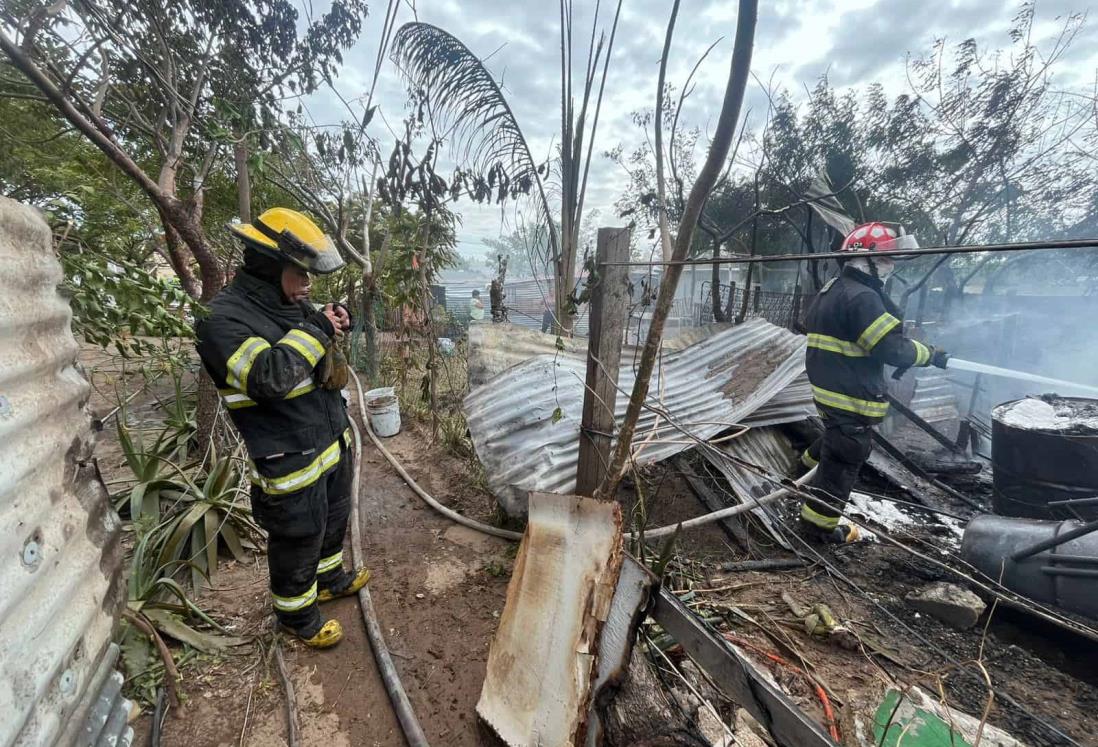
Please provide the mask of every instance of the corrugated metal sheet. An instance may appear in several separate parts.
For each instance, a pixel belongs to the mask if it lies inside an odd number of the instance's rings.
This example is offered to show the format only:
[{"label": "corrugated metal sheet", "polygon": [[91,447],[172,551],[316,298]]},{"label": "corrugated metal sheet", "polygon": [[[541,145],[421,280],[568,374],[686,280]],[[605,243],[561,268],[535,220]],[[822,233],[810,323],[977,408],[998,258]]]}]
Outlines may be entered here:
[{"label": "corrugated metal sheet", "polygon": [[119,526],[91,456],[93,441],[86,405],[90,387],[74,367],[78,348],[70,330],[71,311],[56,289],[63,275],[53,252],[50,229],[34,210],[0,197],[0,426],[0,715],[0,745],[46,745],[74,743],[111,670],[103,668],[115,615],[121,601]]},{"label": "corrugated metal sheet", "polygon": [[[776,427],[757,427],[732,440],[714,445],[714,449],[705,449],[700,452],[725,478],[741,503],[762,497],[774,491],[779,485],[763,473],[768,473],[786,477],[791,476],[799,461],[789,441]],[[787,546],[781,532],[775,530],[766,509],[756,508],[751,513],[770,533],[779,544]],[[759,467],[763,472],[755,470],[749,466]]]},{"label": "corrugated metal sheet", "polygon": [[[647,410],[642,413],[634,441],[639,463],[660,461],[689,447],[692,442],[675,427],[681,427],[695,438],[706,439],[736,424],[749,422],[751,416],[804,373],[804,338],[759,319],[721,331],[685,348],[665,354],[650,386],[649,404],[670,413],[675,425]],[[487,472],[489,484],[505,510],[515,515],[523,512],[528,491],[568,494],[574,491],[586,364],[582,359],[567,355],[540,355],[509,368],[466,396],[465,411],[476,451]],[[634,382],[633,369],[623,355],[617,411],[619,422],[623,417]],[[791,408],[785,401],[779,410]]]},{"label": "corrugated metal sheet", "polygon": [[[581,336],[559,339],[553,334],[546,334],[511,323],[479,324],[470,327],[468,335],[468,371],[470,390],[475,390],[509,368],[539,355],[568,356],[585,363],[588,340]],[[681,350],[731,327],[725,323],[700,327],[684,328],[676,335],[663,339],[663,351],[668,352]],[[642,348],[625,343],[622,353],[622,366],[637,364]],[[809,387],[805,377],[804,387]]]},{"label": "corrugated metal sheet", "polygon": [[489,651],[483,687],[476,708],[479,715],[502,742],[513,747],[539,747],[543,745],[574,745],[580,742],[590,703],[590,691],[597,675],[595,667],[602,624],[608,618],[623,559],[621,510],[617,503],[574,496],[531,495],[529,521],[515,561],[500,622]]},{"label": "corrugated metal sheet", "polygon": [[945,372],[939,369],[922,368],[915,374],[915,392],[908,406],[917,414],[928,422],[933,423],[956,421],[959,417],[957,401],[953,386]]}]

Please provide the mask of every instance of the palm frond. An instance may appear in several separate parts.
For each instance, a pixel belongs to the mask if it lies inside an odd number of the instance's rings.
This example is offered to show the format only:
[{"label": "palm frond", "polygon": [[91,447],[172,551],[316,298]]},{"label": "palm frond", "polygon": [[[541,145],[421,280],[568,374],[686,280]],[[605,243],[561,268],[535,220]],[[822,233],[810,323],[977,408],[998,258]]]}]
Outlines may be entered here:
[{"label": "palm frond", "polygon": [[[539,169],[545,169],[536,162],[517,120],[499,85],[481,60],[458,39],[444,30],[427,23],[411,22],[399,27],[393,39],[391,57],[408,81],[426,94],[435,126],[441,127],[456,155],[478,174],[488,175],[493,189],[498,189],[501,196],[508,190],[513,194],[532,192],[540,213],[550,232],[550,251],[557,256],[559,240]],[[548,258],[536,258],[543,262]]]}]

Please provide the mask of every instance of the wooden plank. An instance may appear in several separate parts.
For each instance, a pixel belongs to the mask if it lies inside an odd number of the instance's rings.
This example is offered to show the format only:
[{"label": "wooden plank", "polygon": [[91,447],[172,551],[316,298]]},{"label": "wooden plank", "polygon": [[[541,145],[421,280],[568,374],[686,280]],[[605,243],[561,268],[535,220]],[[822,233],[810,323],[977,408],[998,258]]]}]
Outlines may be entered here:
[{"label": "wooden plank", "polygon": [[821,725],[814,722],[786,695],[770,683],[754,665],[729,644],[706,627],[703,622],[666,589],[661,589],[655,600],[651,616],[680,644],[686,652],[713,680],[725,695],[742,707],[767,729],[780,747],[828,747],[834,744]]},{"label": "wooden plank", "polygon": [[590,496],[601,483],[608,467],[615,425],[615,406],[618,394],[617,385],[629,293],[628,267],[617,263],[628,262],[630,253],[631,231],[627,228],[599,228],[595,262],[601,275],[591,289],[589,338],[585,393],[582,413],[577,480],[577,494]]},{"label": "wooden plank", "polygon": [[603,742],[602,725],[598,716],[598,708],[611,697],[626,675],[632,654],[637,629],[644,616],[651,588],[658,583],[657,579],[640,564],[634,561],[623,563],[607,620],[602,629],[599,639],[595,681],[591,689],[591,705],[589,712],[586,744],[590,747],[595,747]]}]

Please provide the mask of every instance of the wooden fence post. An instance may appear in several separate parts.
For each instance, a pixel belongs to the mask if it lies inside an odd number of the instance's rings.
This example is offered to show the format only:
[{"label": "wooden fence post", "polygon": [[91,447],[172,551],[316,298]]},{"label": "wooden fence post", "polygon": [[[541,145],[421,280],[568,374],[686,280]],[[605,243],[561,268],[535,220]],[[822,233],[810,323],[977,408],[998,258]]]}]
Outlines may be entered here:
[{"label": "wooden fence post", "polygon": [[600,276],[591,290],[589,317],[589,338],[585,393],[582,413],[577,481],[577,494],[591,496],[605,477],[611,455],[611,446],[616,423],[615,408],[618,393],[617,384],[628,299],[628,266],[602,263],[628,262],[630,255],[631,231],[627,228],[600,228],[597,236],[596,263]]}]

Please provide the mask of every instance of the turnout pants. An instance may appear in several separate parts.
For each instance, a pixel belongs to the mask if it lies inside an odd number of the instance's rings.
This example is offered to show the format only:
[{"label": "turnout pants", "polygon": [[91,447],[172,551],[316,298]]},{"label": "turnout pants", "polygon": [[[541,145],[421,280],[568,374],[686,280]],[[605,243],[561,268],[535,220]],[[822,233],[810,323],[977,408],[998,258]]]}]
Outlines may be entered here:
[{"label": "turnout pants", "polygon": [[811,492],[820,497],[806,501],[802,508],[801,519],[823,530],[830,530],[838,526],[840,513],[844,509],[859,472],[871,453],[872,426],[853,422],[845,422],[827,419],[824,434],[805,451],[802,460],[808,466],[819,466],[809,486]]},{"label": "turnout pants", "polygon": [[273,607],[280,623],[308,637],[315,635],[323,623],[317,604],[318,589],[336,590],[345,585],[348,575],[343,569],[342,549],[350,512],[350,491],[354,468],[353,453],[341,444],[342,452],[338,463],[305,488],[289,494],[269,495],[258,486],[252,485],[251,500],[255,519],[268,533],[268,560]]}]

